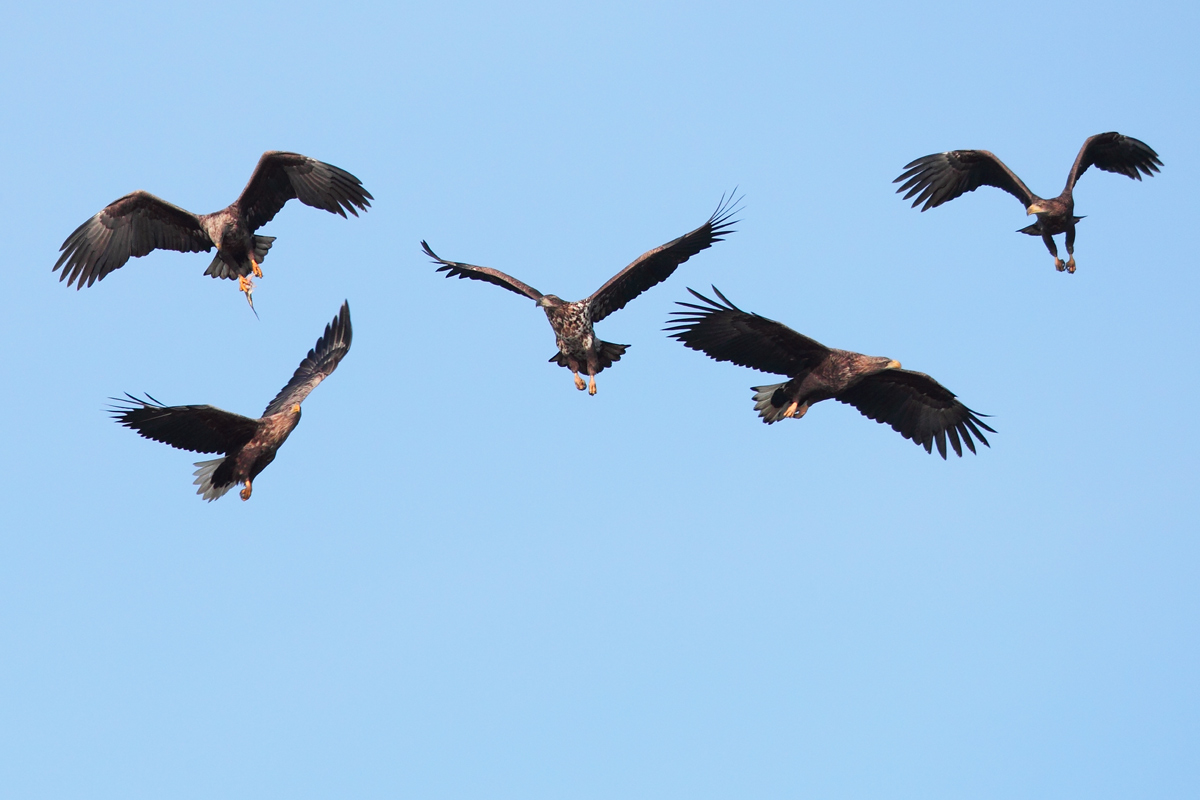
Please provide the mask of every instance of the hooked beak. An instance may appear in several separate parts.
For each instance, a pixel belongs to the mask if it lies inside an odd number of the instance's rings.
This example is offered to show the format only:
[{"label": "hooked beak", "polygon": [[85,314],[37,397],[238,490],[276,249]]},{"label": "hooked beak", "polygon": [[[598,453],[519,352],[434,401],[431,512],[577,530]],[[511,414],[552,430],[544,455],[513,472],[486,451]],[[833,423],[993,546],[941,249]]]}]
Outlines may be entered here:
[{"label": "hooked beak", "polygon": [[1027,207],[1027,216],[1046,212],[1045,207],[1038,203],[1034,203]]},{"label": "hooked beak", "polygon": [[888,362],[887,368],[894,369],[901,369],[901,362],[896,360],[892,360]]}]

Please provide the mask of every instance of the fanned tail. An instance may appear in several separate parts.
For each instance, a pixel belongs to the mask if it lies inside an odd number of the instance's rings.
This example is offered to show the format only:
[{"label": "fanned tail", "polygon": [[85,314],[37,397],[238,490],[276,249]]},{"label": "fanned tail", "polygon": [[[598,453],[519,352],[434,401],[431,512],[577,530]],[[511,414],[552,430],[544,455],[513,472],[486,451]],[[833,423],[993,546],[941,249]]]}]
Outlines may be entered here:
[{"label": "fanned tail", "polygon": [[784,418],[784,414],[789,404],[787,396],[783,389],[787,386],[787,382],[767,386],[751,387],[754,392],[755,409],[766,424],[771,424]]},{"label": "fanned tail", "polygon": [[[629,346],[601,341],[600,340],[596,358],[597,362],[596,375],[620,359]],[[558,364],[563,367],[570,368],[570,360],[563,352],[558,352],[548,360]],[[581,370],[586,372],[586,364],[580,363]]]},{"label": "fanned tail", "polygon": [[217,482],[214,486],[214,473],[225,463],[227,456],[215,459],[198,462],[194,464],[198,468],[193,474],[197,477],[193,484],[199,486],[197,494],[202,495],[204,499],[210,502],[224,495],[233,487],[234,483],[226,478],[224,483],[220,483],[221,477],[217,477]]}]

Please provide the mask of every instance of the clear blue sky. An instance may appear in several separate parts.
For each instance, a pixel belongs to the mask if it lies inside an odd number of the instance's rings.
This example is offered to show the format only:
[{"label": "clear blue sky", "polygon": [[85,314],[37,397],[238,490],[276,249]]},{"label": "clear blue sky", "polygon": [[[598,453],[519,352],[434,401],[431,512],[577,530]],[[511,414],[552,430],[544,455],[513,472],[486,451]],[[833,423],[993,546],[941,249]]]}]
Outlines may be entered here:
[{"label": "clear blue sky", "polygon": [[[1185,797],[1200,794],[1197,350],[1197,9],[1185,3],[811,5],[661,4],[287,4],[14,6],[0,34],[6,280],[0,327],[7,345],[0,413],[6,467],[0,495],[0,796],[24,798],[1075,798]],[[660,331],[676,300],[714,283],[738,303],[834,346],[893,358],[936,377],[998,429],[981,454],[944,462],[839,403],[820,404],[798,423],[760,424],[748,388],[774,379],[688,351]],[[108,202],[139,187],[199,213],[231,202],[266,149],[296,150],[353,171],[377,198],[369,214],[348,221],[292,203],[262,233],[276,236],[251,315],[232,284],[202,277],[209,256],[155,253],[78,292],[50,272],[64,237]],[[209,505],[194,495],[191,454],[144,440],[107,419],[106,398],[126,391],[257,415],[283,384],[346,298],[356,328],[352,352],[305,403],[303,421],[243,504],[233,493]],[[584,297],[639,254],[699,225],[734,185],[747,197],[738,230],[598,327],[603,338],[633,345],[589,399],[553,364],[553,334],[533,303],[483,283],[444,280],[418,249],[423,237],[443,256],[493,266],[567,299]],[[1148,141],[1166,165],[1146,182],[1090,170],[1077,187],[1079,273],[1060,275],[1014,199],[988,188],[921,215],[890,184],[911,158],[956,147],[994,150],[1039,194],[1056,195],[1084,138],[1111,129]]]}]

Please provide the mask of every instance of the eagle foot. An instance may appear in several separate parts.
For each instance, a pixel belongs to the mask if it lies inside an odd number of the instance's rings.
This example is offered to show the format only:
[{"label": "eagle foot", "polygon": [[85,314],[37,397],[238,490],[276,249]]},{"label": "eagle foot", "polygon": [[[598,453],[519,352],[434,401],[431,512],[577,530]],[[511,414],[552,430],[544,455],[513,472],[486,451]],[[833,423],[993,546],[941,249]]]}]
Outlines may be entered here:
[{"label": "eagle foot", "polygon": [[588,393],[592,396],[596,395],[597,389],[595,381],[594,376],[589,376],[588,389]]},{"label": "eagle foot", "polygon": [[574,382],[575,386],[578,390],[583,391],[586,387],[585,383],[581,376],[577,372],[574,375]]},{"label": "eagle foot", "polygon": [[1067,265],[1059,258],[1055,256],[1055,267],[1057,271],[1062,272],[1067,269]]},{"label": "eagle foot", "polygon": [[1070,274],[1074,274],[1076,271],[1076,264],[1072,255],[1069,260],[1065,266],[1066,271]]},{"label": "eagle foot", "polygon": [[255,277],[261,278],[263,277],[263,273],[258,262],[253,259],[251,259],[252,272]]},{"label": "eagle foot", "polygon": [[252,489],[252,484],[250,480],[246,480],[243,489],[238,493],[243,501],[247,501],[251,497]]}]

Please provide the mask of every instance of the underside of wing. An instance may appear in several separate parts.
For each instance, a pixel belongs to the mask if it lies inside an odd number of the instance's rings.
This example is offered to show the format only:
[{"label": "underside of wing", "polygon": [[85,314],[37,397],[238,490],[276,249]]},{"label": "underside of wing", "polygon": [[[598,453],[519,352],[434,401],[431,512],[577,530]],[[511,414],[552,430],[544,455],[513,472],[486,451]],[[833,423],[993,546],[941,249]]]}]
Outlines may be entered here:
[{"label": "underside of wing", "polygon": [[955,453],[961,457],[963,442],[972,453],[976,452],[972,435],[985,445],[990,446],[980,429],[995,432],[972,411],[956,399],[955,395],[927,374],[902,369],[887,369],[869,376],[835,396],[837,400],[852,405],[869,418],[889,425],[904,437],[932,452],[932,446],[936,442],[939,454],[945,459],[947,455],[947,437]]},{"label": "underside of wing", "polygon": [[892,182],[902,184],[896,193],[905,192],[904,200],[916,197],[911,204],[914,208],[923,203],[922,211],[936,207],[984,185],[1000,188],[1018,198],[1026,208],[1036,197],[1015,174],[992,153],[982,150],[957,150],[933,154],[914,160],[905,166],[905,171]]},{"label": "underside of wing", "polygon": [[669,321],[674,324],[664,329],[686,346],[699,351],[718,361],[727,361],[765,372],[793,377],[812,369],[829,357],[830,349],[776,321],[737,309],[714,285],[713,290],[722,302],[714,301],[689,288],[688,290],[705,305],[681,302],[676,304],[692,310],[671,312],[678,317]]},{"label": "underside of wing", "polygon": [[437,272],[446,272],[446,277],[468,278],[493,284],[530,298],[536,301],[541,298],[543,294],[526,284],[498,270],[486,267],[445,260],[435,254],[426,241],[422,240],[421,244],[424,251],[435,263],[439,264]]},{"label": "underside of wing", "polygon": [[186,252],[208,251],[214,246],[194,214],[142,190],[120,197],[77,228],[64,242],[54,270],[63,269],[59,280],[66,280],[69,286],[77,281],[77,289],[91,284],[124,265],[131,257],[141,257],[158,248]]},{"label": "underside of wing", "polygon": [[291,198],[299,199],[304,204],[346,217],[348,212],[356,216],[359,210],[365,211],[373,198],[357,177],[342,169],[297,153],[274,151],[267,151],[261,158],[247,185],[236,202],[252,231],[269,222]]},{"label": "underside of wing", "polygon": [[1144,175],[1149,176],[1157,172],[1162,165],[1157,153],[1142,141],[1114,132],[1108,132],[1089,137],[1081,148],[1068,178],[1067,189],[1072,190],[1078,178],[1092,165],[1101,170],[1121,174],[1140,181]]},{"label": "underside of wing", "polygon": [[741,209],[736,206],[742,198],[733,199],[736,192],[723,196],[717,208],[706,222],[696,229],[668,243],[645,253],[612,278],[588,298],[590,317],[594,324],[621,308],[643,292],[668,278],[678,266],[733,231],[732,226],[738,222],[730,218]]},{"label": "underside of wing", "polygon": [[126,394],[126,398],[113,398],[118,404],[109,409],[113,417],[121,424],[134,430],[145,438],[165,443],[179,449],[202,453],[229,453],[245,445],[255,434],[258,424],[256,420],[228,412],[210,405],[197,405],[166,407],[147,394],[145,400]]},{"label": "underside of wing", "polygon": [[327,325],[323,334],[298,367],[291,378],[262,413],[265,418],[302,402],[317,385],[332,373],[351,347],[352,331],[348,302],[344,302],[335,318]]}]

